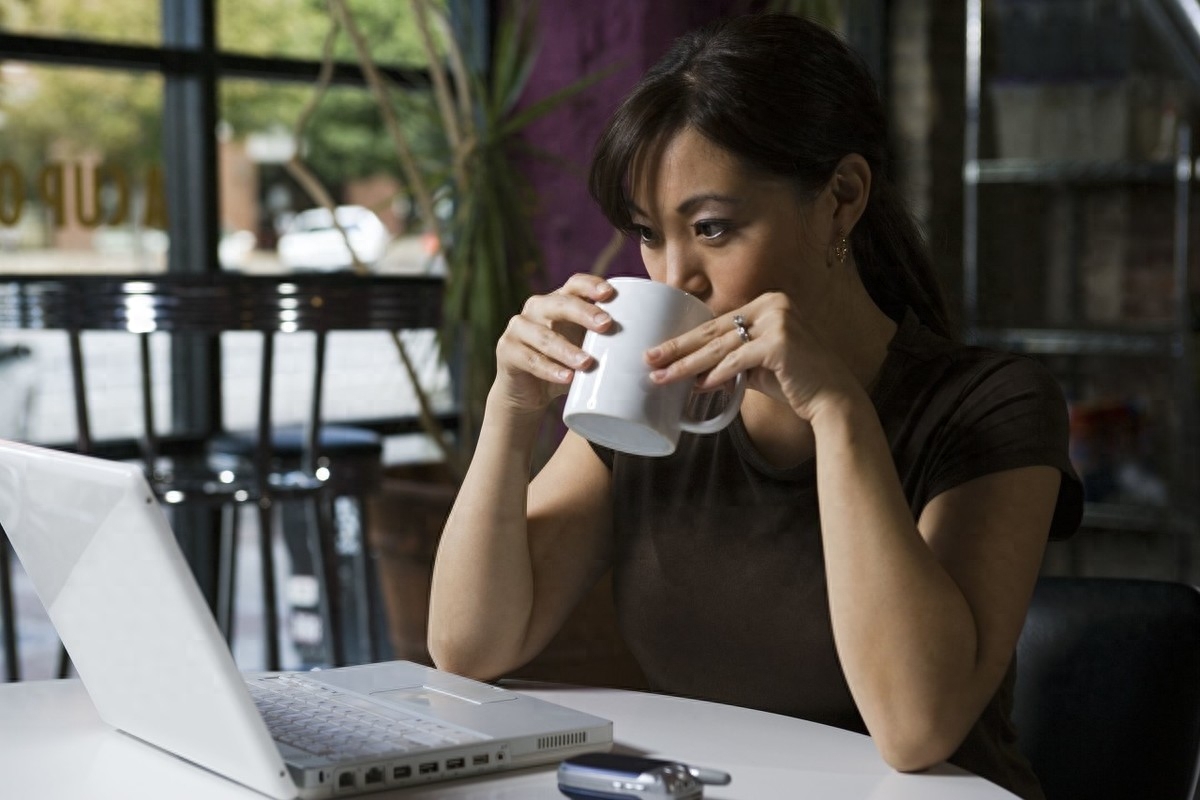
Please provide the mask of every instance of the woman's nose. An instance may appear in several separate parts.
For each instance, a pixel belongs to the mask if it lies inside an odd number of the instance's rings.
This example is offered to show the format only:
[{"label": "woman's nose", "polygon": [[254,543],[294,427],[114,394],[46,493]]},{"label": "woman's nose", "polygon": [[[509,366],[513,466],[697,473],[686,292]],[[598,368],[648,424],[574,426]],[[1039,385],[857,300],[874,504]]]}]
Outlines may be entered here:
[{"label": "woman's nose", "polygon": [[684,247],[667,247],[665,283],[689,293],[704,300],[711,288],[701,260],[695,253]]}]

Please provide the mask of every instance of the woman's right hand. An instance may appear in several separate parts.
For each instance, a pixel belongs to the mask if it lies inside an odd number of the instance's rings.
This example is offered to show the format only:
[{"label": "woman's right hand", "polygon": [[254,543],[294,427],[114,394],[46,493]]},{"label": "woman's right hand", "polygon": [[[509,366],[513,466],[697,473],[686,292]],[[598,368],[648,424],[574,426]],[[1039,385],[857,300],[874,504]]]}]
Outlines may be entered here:
[{"label": "woman's right hand", "polygon": [[543,412],[550,402],[567,391],[576,369],[587,369],[594,360],[579,347],[587,330],[603,331],[612,323],[611,318],[593,304],[612,297],[614,288],[600,277],[588,274],[575,274],[559,289],[549,294],[533,296],[526,301],[521,313],[511,318],[497,345],[497,375],[490,402],[499,402],[511,413],[520,415]]}]

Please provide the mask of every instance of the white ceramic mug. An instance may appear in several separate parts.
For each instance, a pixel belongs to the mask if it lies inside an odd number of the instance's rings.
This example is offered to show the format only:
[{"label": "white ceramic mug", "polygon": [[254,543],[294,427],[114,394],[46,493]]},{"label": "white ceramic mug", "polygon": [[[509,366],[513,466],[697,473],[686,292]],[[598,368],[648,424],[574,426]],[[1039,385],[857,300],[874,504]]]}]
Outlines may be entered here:
[{"label": "white ceramic mug", "polygon": [[739,411],[745,387],[745,374],[738,374],[728,404],[718,416],[703,420],[690,419],[686,414],[693,383],[684,381],[663,385],[652,383],[644,352],[713,318],[710,309],[696,297],[665,284],[639,278],[613,278],[608,281],[615,289],[613,298],[596,304],[614,319],[606,332],[587,331],[581,347],[596,360],[591,369],[576,371],[564,406],[563,420],[572,431],[597,444],[634,455],[665,456],[674,452],[681,430],[699,434],[714,433],[726,427]]}]

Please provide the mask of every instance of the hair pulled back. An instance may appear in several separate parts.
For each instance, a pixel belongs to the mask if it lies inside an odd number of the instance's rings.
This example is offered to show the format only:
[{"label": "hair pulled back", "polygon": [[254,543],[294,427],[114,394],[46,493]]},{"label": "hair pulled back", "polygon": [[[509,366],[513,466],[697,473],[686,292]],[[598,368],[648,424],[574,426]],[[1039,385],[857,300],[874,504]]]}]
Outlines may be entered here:
[{"label": "hair pulled back", "polygon": [[805,195],[813,195],[826,185],[842,157],[855,152],[865,159],[872,172],[870,193],[863,215],[849,237],[864,286],[880,309],[897,321],[909,306],[927,327],[949,336],[946,308],[923,237],[888,175],[886,117],[876,86],[863,62],[842,39],[817,23],[788,14],[760,14],[730,18],[682,36],[623,101],[597,143],[589,179],[590,192],[614,227],[632,231],[628,192],[630,173],[678,132],[690,127],[738,158],[751,171],[786,179]]}]

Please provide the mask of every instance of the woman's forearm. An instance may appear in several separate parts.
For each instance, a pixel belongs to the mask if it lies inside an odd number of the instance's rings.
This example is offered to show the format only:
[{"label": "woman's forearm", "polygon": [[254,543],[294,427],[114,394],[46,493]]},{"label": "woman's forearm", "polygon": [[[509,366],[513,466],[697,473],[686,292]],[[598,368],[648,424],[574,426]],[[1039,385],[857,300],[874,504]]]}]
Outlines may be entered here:
[{"label": "woman's forearm", "polygon": [[978,630],[965,596],[921,536],[901,488],[887,441],[866,393],[830,409],[813,420],[817,443],[818,490],[833,631],[840,659],[856,703],[885,757],[897,767],[921,768],[946,757],[978,715],[989,693],[981,688],[977,673]]},{"label": "woman's forearm", "polygon": [[538,419],[513,417],[489,406],[476,451],[450,514],[438,548],[430,598],[429,647],[438,666],[457,672],[488,678],[518,665],[532,610],[533,574],[527,530],[527,487],[533,444],[537,435]]}]

